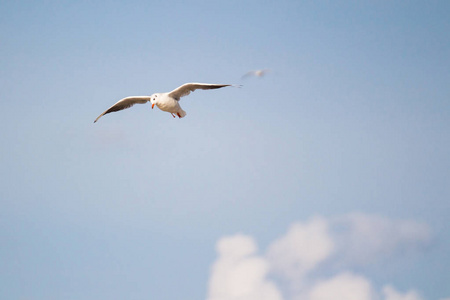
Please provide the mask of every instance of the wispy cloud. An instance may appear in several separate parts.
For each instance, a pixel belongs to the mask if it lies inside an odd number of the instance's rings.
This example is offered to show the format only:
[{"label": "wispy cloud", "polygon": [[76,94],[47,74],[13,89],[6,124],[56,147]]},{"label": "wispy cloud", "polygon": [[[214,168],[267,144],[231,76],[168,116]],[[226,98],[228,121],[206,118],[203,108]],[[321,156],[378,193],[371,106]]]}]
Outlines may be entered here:
[{"label": "wispy cloud", "polygon": [[330,222],[333,232],[331,233],[335,242],[337,250],[335,261],[348,266],[371,264],[384,259],[400,254],[404,254],[408,252],[415,251],[429,244],[432,236],[429,226],[423,223],[407,220],[393,220],[382,216],[353,213],[344,216],[331,219]]},{"label": "wispy cloud", "polygon": [[[266,254],[259,254],[255,240],[250,236],[240,234],[221,238],[217,244],[218,257],[212,268],[209,289],[208,300],[229,300],[252,299],[277,300],[285,299],[308,300],[343,299],[350,300],[423,300],[416,290],[401,292],[390,284],[385,285],[380,291],[374,288],[370,279],[354,271],[354,267],[372,263],[382,263],[383,259],[390,258],[403,253],[420,249],[431,241],[431,230],[427,225],[416,221],[398,220],[372,215],[355,213],[333,218],[316,216],[305,222],[297,222],[291,225],[285,234],[278,238],[269,245]],[[337,264],[341,268],[335,268]]]}]

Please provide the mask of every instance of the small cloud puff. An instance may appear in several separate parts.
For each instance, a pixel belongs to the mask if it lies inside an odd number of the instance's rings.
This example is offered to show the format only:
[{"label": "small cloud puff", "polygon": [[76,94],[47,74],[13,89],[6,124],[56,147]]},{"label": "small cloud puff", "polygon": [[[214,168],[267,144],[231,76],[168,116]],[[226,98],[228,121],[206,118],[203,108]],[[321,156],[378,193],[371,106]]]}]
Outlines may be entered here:
[{"label": "small cloud puff", "polygon": [[356,275],[349,272],[345,272],[330,279],[320,281],[311,288],[308,299],[311,300],[328,300],[335,299],[358,300],[369,300],[374,299],[374,293],[370,282],[362,276]]},{"label": "small cloud puff", "polygon": [[263,258],[255,254],[257,247],[252,237],[239,234],[237,235],[223,238],[217,243],[218,258],[212,267],[212,274],[209,285],[209,300],[282,300],[281,294],[274,283],[266,278],[269,270],[268,262]]},{"label": "small cloud puff", "polygon": [[416,291],[410,291],[404,294],[403,294],[398,291],[393,287],[389,285],[388,285],[383,288],[382,292],[385,300],[423,300]]},{"label": "small cloud puff", "polygon": [[319,217],[315,217],[307,223],[296,223],[291,226],[286,234],[273,242],[270,246],[267,253],[267,257],[271,264],[273,271],[288,278],[292,281],[299,282],[308,272],[312,270],[320,263],[330,256],[334,249],[334,243],[328,231],[329,224],[326,219]]},{"label": "small cloud puff", "polygon": [[231,237],[224,238],[220,240],[217,244],[216,250],[221,257],[232,259],[240,259],[246,256],[253,254],[257,251],[257,247],[255,241],[250,237],[242,234],[238,234]]}]

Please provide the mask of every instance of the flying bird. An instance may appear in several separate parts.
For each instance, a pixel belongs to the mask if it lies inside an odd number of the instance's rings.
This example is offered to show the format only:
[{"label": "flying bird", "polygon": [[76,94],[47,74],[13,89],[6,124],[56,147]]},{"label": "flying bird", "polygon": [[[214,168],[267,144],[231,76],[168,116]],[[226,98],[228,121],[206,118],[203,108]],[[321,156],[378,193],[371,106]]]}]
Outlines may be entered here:
[{"label": "flying bird", "polygon": [[262,77],[268,73],[269,71],[270,73],[270,69],[262,69],[258,70],[253,70],[248,72],[242,76],[242,79],[252,76],[258,77]]},{"label": "flying bird", "polygon": [[163,111],[170,112],[175,119],[175,113],[180,118],[186,117],[186,113],[179,104],[180,98],[188,95],[192,92],[198,89],[208,90],[221,88],[234,85],[226,84],[217,84],[195,83],[186,83],[172,91],[167,93],[156,93],[150,96],[132,96],[124,98],[120,100],[96,118],[94,123],[105,114],[118,111],[129,108],[135,104],[144,104],[151,101],[152,109],[156,106]]}]

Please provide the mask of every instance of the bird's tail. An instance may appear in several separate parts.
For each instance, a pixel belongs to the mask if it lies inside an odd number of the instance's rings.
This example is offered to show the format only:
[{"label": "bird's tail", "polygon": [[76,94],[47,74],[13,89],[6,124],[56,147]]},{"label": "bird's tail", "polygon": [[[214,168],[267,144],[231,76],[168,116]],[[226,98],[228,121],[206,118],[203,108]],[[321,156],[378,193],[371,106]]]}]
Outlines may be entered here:
[{"label": "bird's tail", "polygon": [[177,114],[179,117],[180,118],[181,118],[185,117],[187,113],[183,110],[179,110],[181,111],[177,112]]}]

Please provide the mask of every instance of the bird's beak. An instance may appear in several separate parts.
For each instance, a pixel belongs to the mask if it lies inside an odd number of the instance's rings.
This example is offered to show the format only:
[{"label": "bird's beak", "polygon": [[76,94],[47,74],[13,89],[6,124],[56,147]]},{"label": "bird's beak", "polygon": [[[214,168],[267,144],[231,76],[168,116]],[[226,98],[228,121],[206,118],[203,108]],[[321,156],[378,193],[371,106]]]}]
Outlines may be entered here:
[{"label": "bird's beak", "polygon": [[152,107],[153,110],[155,104],[153,102]]}]

